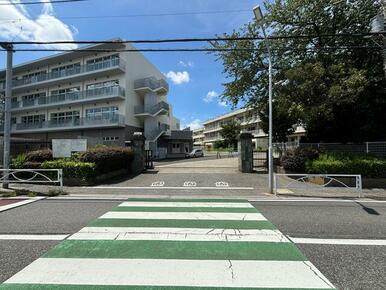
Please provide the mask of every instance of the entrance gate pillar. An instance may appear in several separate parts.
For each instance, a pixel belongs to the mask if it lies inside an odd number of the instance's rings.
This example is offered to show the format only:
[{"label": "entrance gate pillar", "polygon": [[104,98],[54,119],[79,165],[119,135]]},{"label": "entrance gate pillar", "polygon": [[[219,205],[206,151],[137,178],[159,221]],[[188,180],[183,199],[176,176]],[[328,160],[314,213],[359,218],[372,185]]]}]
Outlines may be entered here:
[{"label": "entrance gate pillar", "polygon": [[131,173],[135,174],[139,174],[143,172],[145,169],[145,157],[146,159],[145,152],[145,138],[142,134],[136,133],[134,133],[132,144],[132,148],[134,155],[134,157],[131,166]]},{"label": "entrance gate pillar", "polygon": [[249,133],[242,133],[239,135],[238,146],[238,154],[239,171],[245,173],[249,173],[253,172],[253,143],[252,141],[253,135]]}]

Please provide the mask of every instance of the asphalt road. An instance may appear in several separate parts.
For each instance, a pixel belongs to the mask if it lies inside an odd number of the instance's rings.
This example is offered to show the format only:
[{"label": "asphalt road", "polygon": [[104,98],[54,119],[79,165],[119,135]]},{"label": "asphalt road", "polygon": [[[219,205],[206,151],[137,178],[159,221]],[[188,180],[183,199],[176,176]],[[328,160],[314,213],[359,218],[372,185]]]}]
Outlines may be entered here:
[{"label": "asphalt road", "polygon": [[[285,234],[291,237],[307,238],[386,239],[386,203],[370,203],[360,204],[349,202],[284,202],[261,201],[252,203]],[[50,199],[36,202],[0,213],[0,234],[69,234],[74,233],[91,221],[121,202],[120,201],[92,200],[56,200]],[[364,246],[297,244],[304,253],[338,289],[386,289],[386,246]],[[0,240],[0,282],[5,280],[43,254],[60,241],[10,241]]]}]

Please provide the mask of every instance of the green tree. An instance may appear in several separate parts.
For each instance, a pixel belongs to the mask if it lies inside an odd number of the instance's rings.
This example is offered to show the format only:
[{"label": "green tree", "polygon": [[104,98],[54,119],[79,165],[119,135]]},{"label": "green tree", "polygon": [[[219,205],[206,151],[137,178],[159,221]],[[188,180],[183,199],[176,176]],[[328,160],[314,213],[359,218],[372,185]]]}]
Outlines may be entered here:
[{"label": "green tree", "polygon": [[[306,127],[308,141],[351,141],[380,140],[386,138],[386,131],[383,127],[386,122],[386,84],[383,71],[383,58],[381,49],[368,49],[364,47],[374,47],[374,42],[380,41],[376,36],[364,37],[363,33],[370,32],[370,22],[380,9],[380,1],[360,0],[339,1],[333,0],[277,0],[272,3],[265,2],[266,16],[264,21],[271,36],[288,36],[289,38],[268,40],[273,50],[274,76],[274,139],[279,140],[292,130],[294,124],[301,124]],[[235,106],[240,104],[257,107],[264,129],[267,133],[267,112],[268,86],[266,41],[244,41],[212,42],[214,48],[246,48],[254,50],[242,51],[238,50],[217,52],[217,58],[224,64],[224,72],[228,79],[224,86],[224,96]],[[223,35],[226,37],[261,36],[260,28],[253,22],[232,33]],[[341,33],[345,36],[335,36]]]},{"label": "green tree", "polygon": [[226,147],[237,148],[238,136],[240,134],[241,128],[240,124],[236,122],[230,122],[226,124],[225,123],[222,127],[222,129],[220,132],[221,135],[224,140]]}]

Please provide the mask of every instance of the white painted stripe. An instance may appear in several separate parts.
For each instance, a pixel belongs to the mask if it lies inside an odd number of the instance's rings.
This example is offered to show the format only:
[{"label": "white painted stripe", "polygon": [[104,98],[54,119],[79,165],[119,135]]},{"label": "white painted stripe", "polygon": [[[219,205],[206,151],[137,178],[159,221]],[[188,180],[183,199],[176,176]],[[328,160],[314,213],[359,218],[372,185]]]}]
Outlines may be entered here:
[{"label": "white painted stripe", "polygon": [[0,236],[0,240],[33,240],[40,241],[45,240],[50,241],[50,240],[54,241],[58,241],[66,239],[69,235],[59,235],[61,234],[55,235],[47,235],[29,234],[1,234]]},{"label": "white painted stripe", "polygon": [[261,214],[257,213],[225,213],[193,212],[131,212],[108,212],[100,217],[100,219],[165,219],[188,220],[225,220],[262,221],[267,219]]},{"label": "white painted stripe", "polygon": [[165,200],[167,201],[161,202],[154,202],[150,201],[146,202],[134,202],[132,201],[128,202],[124,202],[119,205],[121,207],[201,207],[218,208],[216,207],[225,208],[254,208],[251,204],[246,202],[244,203],[217,202],[172,202]]},{"label": "white painted stripe", "polygon": [[252,190],[255,188],[251,187],[201,187],[126,187],[102,186],[99,186],[95,187],[84,187],[82,188],[99,189],[134,189],[139,190],[143,189],[150,190],[155,190],[174,189],[179,189],[200,190],[204,189],[209,190]]},{"label": "white painted stripe", "polygon": [[[23,200],[19,202],[17,202],[10,204],[2,206],[0,206],[0,212],[11,209],[28,204],[43,199],[45,199],[45,197],[36,197],[34,198],[28,198],[27,200]],[[13,200],[17,199],[18,198],[13,198]]]},{"label": "white painted stripe", "polygon": [[279,234],[282,233],[278,230],[268,230],[246,229],[239,230],[229,229],[225,229],[217,228],[219,229],[196,228],[157,228],[145,227],[141,228],[133,227],[85,227],[78,232],[81,233],[165,233],[188,234],[195,234],[200,235],[209,234],[220,235],[218,234],[231,235],[255,235],[263,233],[270,233]]},{"label": "white painted stripe", "polygon": [[268,230],[254,230],[247,233],[248,234],[233,230],[225,230],[217,229],[213,231],[206,229],[204,232],[201,228],[196,231],[192,231],[191,228],[184,232],[179,229],[175,229],[159,231],[156,228],[153,232],[146,228],[146,232],[139,232],[140,228],[133,232],[129,230],[121,231],[121,232],[105,230],[105,231],[98,230],[98,232],[94,232],[90,229],[85,228],[88,230],[83,230],[69,237],[70,240],[152,240],[175,241],[224,241],[231,242],[235,241],[252,242],[289,242],[289,240],[282,234],[278,231]]},{"label": "white painted stripe", "polygon": [[311,263],[300,261],[224,261],[194,260],[146,259],[79,259],[41,258],[32,263],[23,270],[5,282],[8,283],[65,284],[98,285],[139,285],[212,287],[237,287],[286,288],[310,288],[331,289],[332,285]]},{"label": "white painted stripe", "polygon": [[298,238],[290,237],[290,240],[298,244],[315,244],[336,245],[352,245],[371,246],[386,246],[386,240],[368,239],[328,239],[306,238]]}]

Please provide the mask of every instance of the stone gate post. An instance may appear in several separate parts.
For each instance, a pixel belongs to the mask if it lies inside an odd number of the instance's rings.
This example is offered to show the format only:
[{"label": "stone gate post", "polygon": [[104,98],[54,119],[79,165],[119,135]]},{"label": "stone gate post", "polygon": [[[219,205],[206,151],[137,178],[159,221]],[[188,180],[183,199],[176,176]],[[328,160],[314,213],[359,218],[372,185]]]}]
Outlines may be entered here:
[{"label": "stone gate post", "polygon": [[253,145],[252,141],[253,135],[249,133],[241,133],[239,136],[238,146],[239,164],[239,171],[245,173],[249,173],[253,172]]}]

